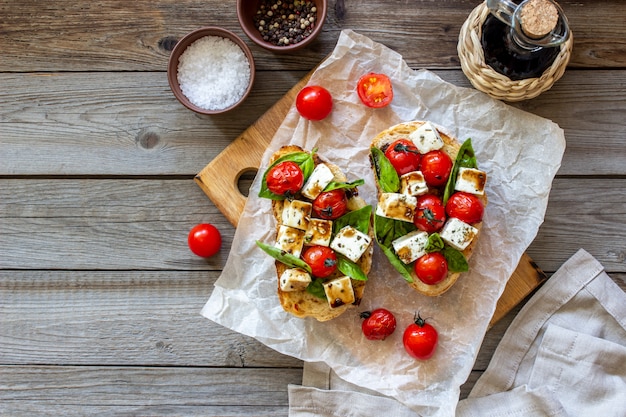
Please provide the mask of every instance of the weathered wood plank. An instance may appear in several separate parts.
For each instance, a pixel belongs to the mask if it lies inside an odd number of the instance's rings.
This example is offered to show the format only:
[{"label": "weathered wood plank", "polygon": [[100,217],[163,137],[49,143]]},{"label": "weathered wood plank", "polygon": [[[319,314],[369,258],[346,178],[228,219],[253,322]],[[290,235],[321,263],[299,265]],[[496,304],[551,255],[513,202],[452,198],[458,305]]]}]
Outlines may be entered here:
[{"label": "weathered wood plank", "polygon": [[[174,3],[166,1],[138,1],[108,0],[86,5],[55,0],[42,3],[35,0],[20,1],[2,0],[0,4],[0,25],[3,37],[3,59],[0,63],[0,72],[68,71],[164,71],[170,51],[177,39],[192,30],[202,26],[217,25],[232,30],[251,45],[259,69],[308,70],[332,50],[342,29],[353,29],[400,52],[412,66],[435,68],[460,68],[456,49],[458,34],[464,21],[479,1],[434,2],[430,1],[409,2],[397,0],[387,1],[384,5],[356,0],[339,0],[332,3],[322,35],[312,46],[295,54],[276,56],[251,43],[240,28],[233,3],[208,3],[197,0],[187,0]],[[576,41],[570,65],[574,67],[606,68],[610,67],[623,68],[626,62],[626,47],[623,6],[620,0],[581,3],[573,0],[561,0],[561,4],[571,23]]]},{"label": "weathered wood plank", "polygon": [[[271,73],[261,72],[250,98],[235,112],[214,117],[198,116],[178,103],[169,89],[163,73],[0,74],[0,83],[5,90],[0,106],[0,175],[195,175],[233,140],[266,111],[303,77],[304,73],[277,72]],[[626,71],[584,71],[570,70],[551,90],[534,99],[515,106],[549,119],[565,128],[567,147],[559,175],[626,175],[626,166],[623,162],[625,127],[623,122],[626,106],[620,86],[626,85]],[[469,83],[461,71],[435,71],[445,80],[457,85],[469,87]]]}]

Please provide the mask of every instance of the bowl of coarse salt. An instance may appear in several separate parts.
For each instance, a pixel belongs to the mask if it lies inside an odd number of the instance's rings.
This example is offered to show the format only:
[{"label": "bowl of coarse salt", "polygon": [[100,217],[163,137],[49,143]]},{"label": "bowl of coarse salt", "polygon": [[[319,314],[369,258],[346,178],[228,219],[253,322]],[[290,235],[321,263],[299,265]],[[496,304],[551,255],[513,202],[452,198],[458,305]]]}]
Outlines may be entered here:
[{"label": "bowl of coarse salt", "polygon": [[191,32],[178,41],[171,53],[168,64],[168,81],[171,89],[176,98],[187,108],[201,114],[217,114],[231,110],[241,104],[251,91],[255,75],[255,67],[253,55],[245,43],[235,34],[225,29],[216,27],[204,27]]}]

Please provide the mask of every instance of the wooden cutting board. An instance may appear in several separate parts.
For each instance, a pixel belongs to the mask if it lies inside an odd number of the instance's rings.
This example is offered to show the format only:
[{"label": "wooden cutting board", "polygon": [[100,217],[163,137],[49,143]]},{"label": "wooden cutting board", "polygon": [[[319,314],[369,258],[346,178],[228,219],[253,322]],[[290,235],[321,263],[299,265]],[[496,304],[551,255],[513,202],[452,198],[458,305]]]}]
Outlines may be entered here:
[{"label": "wooden cutting board", "polygon": [[[217,156],[195,177],[195,181],[230,222],[236,227],[246,202],[246,198],[239,190],[238,183],[242,174],[257,171],[265,151],[295,100],[298,93],[306,84],[314,70],[301,80],[263,115],[238,137]],[[509,280],[503,293],[497,304],[490,326],[494,324],[523,300],[547,278],[527,254],[523,254],[518,266]]]}]

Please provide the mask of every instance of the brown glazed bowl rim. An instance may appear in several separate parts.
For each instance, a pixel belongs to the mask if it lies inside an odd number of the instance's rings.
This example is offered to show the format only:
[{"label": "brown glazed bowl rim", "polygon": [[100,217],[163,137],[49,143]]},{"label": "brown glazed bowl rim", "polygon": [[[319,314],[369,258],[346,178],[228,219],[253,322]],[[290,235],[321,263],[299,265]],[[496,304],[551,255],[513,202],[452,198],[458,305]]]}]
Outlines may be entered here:
[{"label": "brown glazed bowl rim", "polygon": [[287,53],[302,49],[314,41],[321,31],[326,19],[328,3],[327,0],[313,0],[318,8],[316,26],[313,32],[307,38],[300,42],[286,46],[281,46],[275,45],[262,39],[259,32],[254,25],[251,19],[256,10],[250,11],[249,7],[246,11],[245,5],[251,2],[257,4],[260,0],[237,0],[237,14],[240,26],[249,38],[256,44],[270,51],[278,53]]},{"label": "brown glazed bowl rim", "polygon": [[[170,88],[175,96],[182,105],[195,112],[208,115],[224,113],[240,105],[247,97],[252,89],[255,77],[255,67],[254,58],[250,49],[241,38],[234,33],[226,29],[213,26],[207,26],[195,30],[182,37],[177,43],[173,49],[168,60],[167,75]],[[226,108],[209,110],[195,105],[184,95],[180,87],[177,76],[178,62],[179,58],[189,45],[201,38],[206,36],[218,36],[230,39],[241,48],[248,60],[250,71],[250,79],[248,87],[241,98],[237,102]]]}]

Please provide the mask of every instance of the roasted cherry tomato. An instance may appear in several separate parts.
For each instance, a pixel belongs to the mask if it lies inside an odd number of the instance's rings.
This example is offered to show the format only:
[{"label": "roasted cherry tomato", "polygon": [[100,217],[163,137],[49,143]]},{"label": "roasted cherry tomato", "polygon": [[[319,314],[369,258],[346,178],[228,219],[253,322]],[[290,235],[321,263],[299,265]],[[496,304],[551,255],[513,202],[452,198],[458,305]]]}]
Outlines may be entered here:
[{"label": "roasted cherry tomato", "polygon": [[446,212],[449,217],[455,217],[467,223],[472,224],[482,221],[484,210],[483,204],[477,196],[473,194],[465,192],[456,192],[450,196],[446,204]]},{"label": "roasted cherry tomato", "polygon": [[442,281],[447,276],[448,270],[448,266],[446,258],[439,252],[431,252],[433,253],[428,253],[417,259],[414,266],[414,270],[418,278],[427,285],[434,285]]},{"label": "roasted cherry tomato", "polygon": [[272,192],[279,195],[292,195],[298,192],[301,188],[303,186],[304,178],[302,170],[299,165],[291,161],[284,161],[272,167],[269,171],[266,177],[267,188]]},{"label": "roasted cherry tomato", "polygon": [[453,166],[453,163],[450,157],[442,150],[433,150],[423,155],[421,160],[420,169],[428,186],[435,187],[439,187],[446,184]]},{"label": "roasted cherry tomato", "polygon": [[219,230],[211,224],[203,223],[195,226],[191,229],[188,235],[188,245],[191,251],[196,255],[202,257],[210,257],[218,253],[221,247],[222,240]]},{"label": "roasted cherry tomato", "polygon": [[385,151],[385,155],[394,167],[399,176],[409,172],[418,170],[420,165],[421,155],[412,141],[407,139],[398,139],[390,144]]},{"label": "roasted cherry tomato", "polygon": [[414,224],[419,229],[429,233],[434,233],[442,228],[446,219],[446,215],[442,200],[437,196],[433,194],[426,194],[418,197],[416,209],[414,215]]},{"label": "roasted cherry tomato", "polygon": [[417,359],[423,360],[431,358],[435,352],[438,342],[438,334],[435,328],[423,319],[417,314],[414,320],[414,322],[407,327],[403,335],[403,344],[408,354]]},{"label": "roasted cherry tomato", "polygon": [[394,332],[396,327],[396,320],[394,315],[389,311],[383,308],[379,308],[370,312],[368,311],[361,313],[360,317],[364,319],[362,323],[362,330],[365,337],[369,340],[383,340]]},{"label": "roasted cherry tomato", "polygon": [[366,106],[373,108],[381,108],[390,104],[393,98],[393,91],[392,84],[388,76],[383,74],[369,73],[364,75],[358,80],[357,87],[357,92],[360,99]]},{"label": "roasted cherry tomato", "polygon": [[320,193],[318,197],[313,201],[312,208],[314,214],[318,217],[323,219],[332,220],[336,219],[347,212],[347,201],[344,189],[336,189],[329,191]]},{"label": "roasted cherry tomato", "polygon": [[333,105],[331,93],[321,86],[314,85],[304,87],[298,94],[296,100],[296,107],[301,116],[309,120],[318,121],[327,117],[332,110]]},{"label": "roasted cherry tomato", "polygon": [[320,278],[324,278],[330,276],[337,268],[337,258],[335,253],[331,248],[323,246],[316,246],[318,245],[306,248],[302,255],[302,258],[311,268],[313,276]]}]

